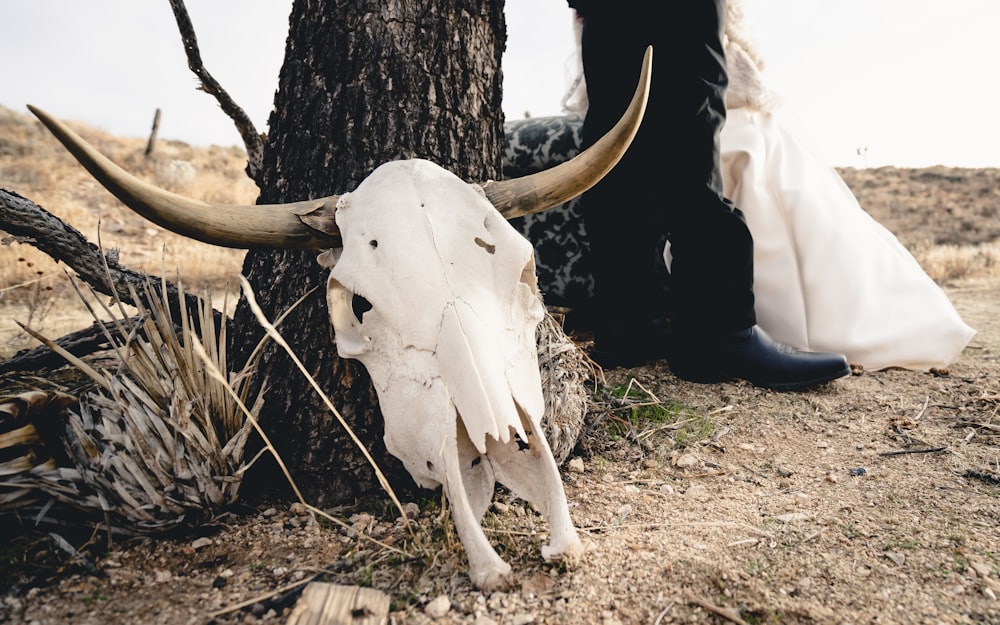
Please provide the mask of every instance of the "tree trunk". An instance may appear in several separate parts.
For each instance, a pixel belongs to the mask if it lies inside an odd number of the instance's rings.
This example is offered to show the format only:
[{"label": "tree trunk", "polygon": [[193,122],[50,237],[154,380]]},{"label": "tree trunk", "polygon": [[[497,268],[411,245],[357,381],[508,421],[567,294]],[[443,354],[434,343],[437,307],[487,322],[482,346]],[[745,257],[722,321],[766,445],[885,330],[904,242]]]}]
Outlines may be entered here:
[{"label": "tree trunk", "polygon": [[[500,178],[503,127],[500,62],[505,38],[504,3],[486,0],[295,0],[290,19],[290,30],[264,151],[264,168],[260,177],[261,203],[293,201],[352,191],[375,167],[389,160],[426,157],[469,181]],[[305,293],[313,291],[278,328],[398,489],[413,486],[399,462],[389,456],[383,444],[383,422],[371,382],[360,364],[338,358],[325,301],[326,272],[319,267],[314,253],[250,250],[243,268],[266,315],[273,320]],[[268,385],[262,423],[305,496],[314,504],[327,505],[351,501],[378,488],[373,470],[283,351],[270,345],[258,368]],[[243,329],[235,349],[244,356],[254,347],[262,332],[243,300],[236,311],[236,327]],[[276,472],[258,470],[246,486],[281,487],[273,478]]]}]

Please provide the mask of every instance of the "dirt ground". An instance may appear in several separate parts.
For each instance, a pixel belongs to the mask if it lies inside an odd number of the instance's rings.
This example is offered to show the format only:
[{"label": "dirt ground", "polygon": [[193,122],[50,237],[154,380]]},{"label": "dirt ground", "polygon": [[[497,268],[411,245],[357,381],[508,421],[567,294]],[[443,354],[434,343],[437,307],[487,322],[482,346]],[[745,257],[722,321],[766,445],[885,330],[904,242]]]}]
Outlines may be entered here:
[{"label": "dirt ground", "polygon": [[[383,504],[328,511],[350,525],[349,529],[310,517],[301,505],[280,502],[235,511],[189,535],[107,542],[101,537],[76,537],[72,544],[81,557],[71,559],[49,534],[7,527],[1,580],[0,623],[87,624],[285,623],[303,584],[312,579],[378,588],[392,598],[390,620],[396,623],[540,624],[793,623],[1000,623],[1000,284],[992,272],[985,270],[950,281],[946,289],[965,321],[979,331],[963,354],[946,372],[865,371],[806,393],[780,393],[757,389],[743,382],[699,386],[678,380],[662,365],[606,372],[608,386],[627,386],[682,408],[684,418],[667,424],[593,409],[594,426],[562,469],[573,520],[589,544],[585,559],[570,566],[543,563],[539,551],[547,530],[537,513],[501,491],[485,523],[492,541],[514,568],[515,585],[505,592],[482,593],[470,587],[460,543],[436,492],[407,506],[417,522],[411,534],[390,507]],[[998,170],[925,170],[846,170],[843,175],[865,207],[912,249],[991,244],[1000,236]]]}]

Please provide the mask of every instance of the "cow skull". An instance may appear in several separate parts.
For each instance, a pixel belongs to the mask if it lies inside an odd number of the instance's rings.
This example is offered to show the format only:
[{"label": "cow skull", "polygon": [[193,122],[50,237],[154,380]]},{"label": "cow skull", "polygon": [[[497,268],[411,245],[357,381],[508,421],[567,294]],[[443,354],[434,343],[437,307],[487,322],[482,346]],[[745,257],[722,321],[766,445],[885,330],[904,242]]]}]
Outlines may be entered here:
[{"label": "cow skull", "polygon": [[558,469],[541,428],[543,401],[534,332],[545,311],[536,285],[532,246],[505,220],[557,206],[592,187],[618,162],[634,135],[643,114],[651,70],[652,49],[648,49],[636,94],[620,122],[591,148],[553,169],[512,180],[471,185],[433,163],[417,159],[389,162],[375,169],[352,193],[283,205],[230,206],[193,201],[146,184],[117,167],[63,124],[34,107],[28,107],[106,188],[132,209],[164,227],[199,240],[224,246],[325,249],[318,260],[329,269],[328,303],[339,355],[360,360],[372,377],[385,421],[385,443],[422,487],[443,486],[469,560],[471,581],[486,590],[504,583],[511,569],[490,546],[479,522],[490,504],[496,480],[537,507],[550,524],[550,543],[541,549],[544,559],[574,558],[582,549],[570,516]]}]

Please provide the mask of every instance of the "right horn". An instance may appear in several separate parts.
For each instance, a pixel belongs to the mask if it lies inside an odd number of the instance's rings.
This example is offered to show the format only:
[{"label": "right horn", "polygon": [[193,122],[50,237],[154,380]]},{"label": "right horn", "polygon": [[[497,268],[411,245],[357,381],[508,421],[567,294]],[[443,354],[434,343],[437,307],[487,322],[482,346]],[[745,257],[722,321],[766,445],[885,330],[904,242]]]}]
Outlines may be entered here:
[{"label": "right horn", "polygon": [[619,162],[634,138],[644,114],[651,79],[652,45],[646,49],[637,87],[628,108],[615,126],[593,145],[570,160],[548,169],[511,180],[489,181],[482,185],[487,197],[506,219],[511,219],[525,215],[540,212],[563,203],[583,193],[593,187]]}]

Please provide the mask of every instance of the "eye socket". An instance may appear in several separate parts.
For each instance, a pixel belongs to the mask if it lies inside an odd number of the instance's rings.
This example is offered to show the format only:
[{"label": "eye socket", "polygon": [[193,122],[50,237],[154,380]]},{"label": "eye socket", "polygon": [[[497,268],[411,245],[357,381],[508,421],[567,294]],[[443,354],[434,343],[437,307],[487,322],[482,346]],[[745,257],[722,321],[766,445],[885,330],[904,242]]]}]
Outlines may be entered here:
[{"label": "eye socket", "polygon": [[359,322],[362,322],[364,313],[372,309],[373,307],[369,301],[360,295],[354,294],[353,293],[351,303],[352,311]]}]

